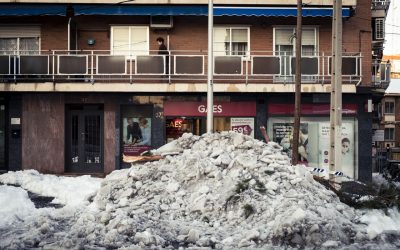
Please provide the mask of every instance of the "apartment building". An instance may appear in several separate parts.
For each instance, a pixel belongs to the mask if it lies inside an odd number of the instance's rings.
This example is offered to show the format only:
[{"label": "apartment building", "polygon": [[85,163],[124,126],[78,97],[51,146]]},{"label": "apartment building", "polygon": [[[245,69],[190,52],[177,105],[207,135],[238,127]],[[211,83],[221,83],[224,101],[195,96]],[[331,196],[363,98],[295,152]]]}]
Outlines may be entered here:
[{"label": "apartment building", "polygon": [[[207,75],[207,29],[208,1],[157,0],[113,1],[0,1],[0,97],[1,159],[0,166],[3,170],[36,169],[41,172],[58,174],[77,173],[107,173],[125,167],[122,155],[135,155],[149,149],[159,147],[186,132],[201,134],[206,133],[206,108],[214,109],[214,131],[235,130],[262,140],[259,126],[265,126],[271,138],[281,144],[289,154],[293,120],[294,96],[296,0],[276,1],[236,1],[214,0],[214,107],[206,107]],[[371,180],[372,113],[368,111],[367,105],[381,85],[375,83],[373,60],[379,58],[379,49],[373,49],[372,24],[372,13],[375,8],[371,1],[343,0],[343,140],[348,150],[344,151],[342,170],[348,176],[361,180]],[[303,6],[302,69],[302,162],[310,166],[328,168],[331,75],[332,1],[312,0]],[[158,53],[159,45],[156,40],[160,37],[164,39],[168,54]]]}]

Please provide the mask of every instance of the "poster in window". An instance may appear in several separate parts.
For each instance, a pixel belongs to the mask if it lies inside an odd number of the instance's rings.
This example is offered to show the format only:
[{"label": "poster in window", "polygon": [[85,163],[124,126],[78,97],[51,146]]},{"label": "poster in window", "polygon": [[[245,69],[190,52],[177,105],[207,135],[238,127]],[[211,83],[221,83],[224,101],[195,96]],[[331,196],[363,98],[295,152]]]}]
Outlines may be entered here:
[{"label": "poster in window", "polygon": [[[337,169],[337,171],[342,171],[346,175],[354,179],[354,146],[354,127],[352,123],[342,123],[342,127],[341,148],[340,153],[341,151],[341,160],[340,169]],[[320,123],[319,142],[320,154],[319,152],[320,158],[319,162],[320,162],[322,168],[329,169],[329,160],[330,154],[329,150],[330,146],[330,123]]]},{"label": "poster in window", "polygon": [[233,117],[232,117],[230,122],[231,126],[231,130],[237,132],[242,133],[246,135],[248,135],[254,138],[254,118],[250,117],[239,118]]},{"label": "poster in window", "polygon": [[151,117],[124,117],[123,122],[123,154],[129,156],[134,156],[139,155],[143,152],[151,149]]},{"label": "poster in window", "polygon": [[[287,153],[290,158],[292,157],[292,151],[293,129],[293,123],[273,123],[273,141],[278,143],[283,147],[283,151]],[[309,127],[307,123],[300,123],[299,140],[299,146],[298,150],[299,156],[299,163],[304,164],[308,164],[310,156],[309,153],[309,138],[308,127]]]}]

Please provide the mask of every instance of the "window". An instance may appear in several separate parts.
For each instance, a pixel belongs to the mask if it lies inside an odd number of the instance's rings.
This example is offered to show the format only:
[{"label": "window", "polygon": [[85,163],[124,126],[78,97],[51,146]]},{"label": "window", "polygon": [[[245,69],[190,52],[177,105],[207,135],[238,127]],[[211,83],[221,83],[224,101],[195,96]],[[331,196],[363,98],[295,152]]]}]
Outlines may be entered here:
[{"label": "window", "polygon": [[384,113],[387,114],[394,114],[394,102],[390,102],[386,101],[385,104],[384,109],[385,107]]},{"label": "window", "polygon": [[384,27],[385,25],[384,18],[376,18],[375,21],[375,39],[380,40],[384,39],[385,32]]},{"label": "window", "polygon": [[247,27],[214,27],[214,37],[213,48],[215,56],[232,55],[239,55],[248,56],[250,48],[249,44],[249,37],[250,29]]},{"label": "window", "polygon": [[384,133],[384,137],[385,141],[393,141],[394,139],[394,128],[385,128]]},{"label": "window", "polygon": [[2,26],[0,29],[0,54],[22,54],[26,55],[33,54],[38,54],[40,47],[40,26]]},{"label": "window", "polygon": [[149,55],[149,30],[147,26],[112,26],[111,29],[111,51],[113,55]]},{"label": "window", "polygon": [[[296,40],[295,38],[296,28],[291,26],[289,27],[274,27],[274,54],[281,57],[281,74],[285,77],[278,76],[273,79],[276,81],[293,81],[294,79],[292,75],[291,77],[290,58],[291,56],[295,56],[295,50]],[[318,32],[317,28],[313,27],[306,27],[302,29],[302,56],[316,56],[318,49]],[[302,81],[312,80],[312,77],[306,76],[302,76]]]},{"label": "window", "polygon": [[[296,27],[274,27],[274,33],[275,55],[294,55],[295,49],[295,39]],[[302,28],[302,56],[315,56],[317,52],[318,48],[318,43],[317,28],[308,28]]]}]

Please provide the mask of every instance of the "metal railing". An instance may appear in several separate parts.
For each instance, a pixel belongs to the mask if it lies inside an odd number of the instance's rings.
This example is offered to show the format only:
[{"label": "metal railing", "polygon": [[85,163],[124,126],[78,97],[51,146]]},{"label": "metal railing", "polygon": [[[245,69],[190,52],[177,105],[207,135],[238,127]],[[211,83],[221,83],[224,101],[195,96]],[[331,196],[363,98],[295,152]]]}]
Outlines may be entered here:
[{"label": "metal railing", "polygon": [[[150,83],[159,81],[173,83],[205,83],[207,79],[207,51],[170,51],[168,55],[158,55],[156,51],[128,52],[124,53],[100,50],[94,50],[64,51],[58,50],[56,51],[42,51],[30,52],[0,51],[0,81],[7,82],[51,81],[56,82],[127,82],[131,83],[140,82]],[[241,55],[227,55],[223,52],[214,53],[214,83],[280,83],[289,84],[295,82],[295,55],[289,52],[251,51]],[[327,53],[322,52],[318,53],[309,53],[302,57],[302,82],[319,84],[330,83],[331,79],[331,56]],[[343,84],[359,84],[362,79],[362,57],[360,53],[343,53]]]},{"label": "metal railing", "polygon": [[371,80],[373,85],[380,88],[387,88],[390,82],[391,76],[391,66],[390,62],[383,63],[383,62],[376,60],[375,59],[372,63],[372,80]]}]

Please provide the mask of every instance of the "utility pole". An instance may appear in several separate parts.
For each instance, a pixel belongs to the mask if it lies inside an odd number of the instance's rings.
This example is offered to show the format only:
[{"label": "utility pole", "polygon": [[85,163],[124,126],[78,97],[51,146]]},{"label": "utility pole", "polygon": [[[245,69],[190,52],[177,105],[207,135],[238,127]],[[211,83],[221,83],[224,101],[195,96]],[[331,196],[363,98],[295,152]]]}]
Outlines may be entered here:
[{"label": "utility pole", "polygon": [[213,0],[209,0],[208,5],[208,61],[207,84],[207,133],[212,133],[213,131],[213,74],[214,70],[213,53]]},{"label": "utility pole", "polygon": [[292,164],[294,165],[298,164],[298,160],[299,136],[300,123],[301,107],[301,57],[302,51],[301,47],[302,41],[302,0],[297,0],[297,15],[296,38],[296,57],[295,80],[295,103],[294,122],[293,129],[292,152]]},{"label": "utility pole", "polygon": [[333,67],[332,71],[331,90],[330,124],[330,148],[329,167],[330,173],[329,178],[332,182],[335,176],[331,173],[337,170],[341,163],[341,151],[342,117],[342,0],[334,0],[333,4],[332,41],[332,63]]}]

